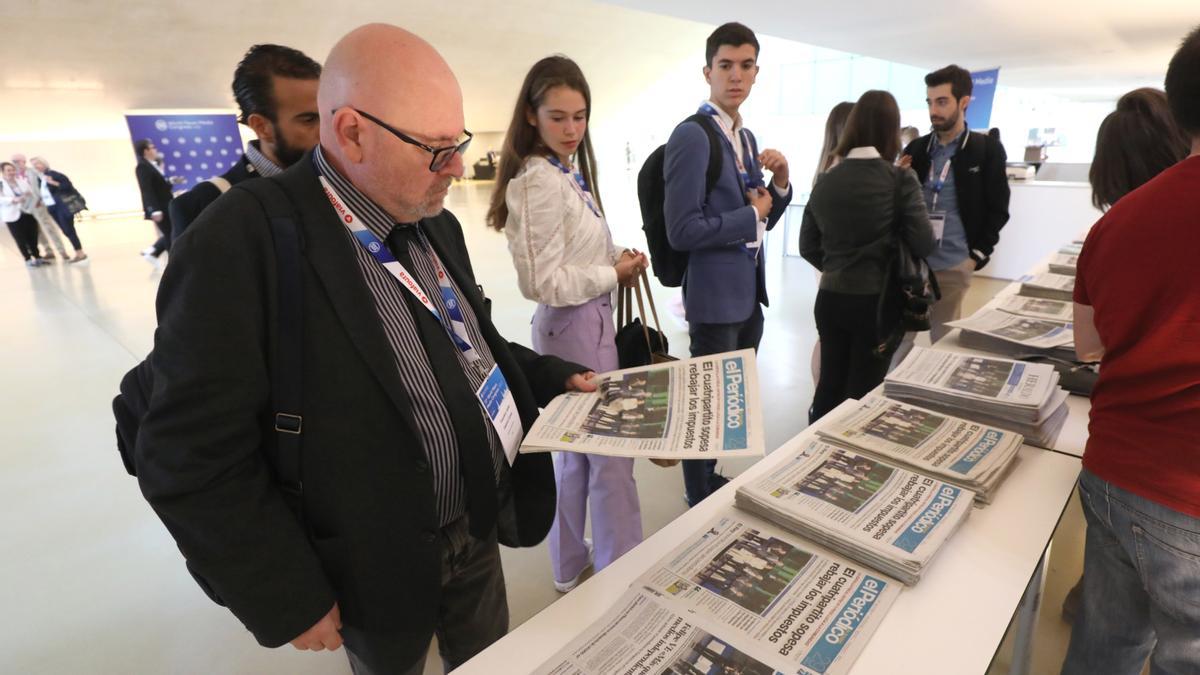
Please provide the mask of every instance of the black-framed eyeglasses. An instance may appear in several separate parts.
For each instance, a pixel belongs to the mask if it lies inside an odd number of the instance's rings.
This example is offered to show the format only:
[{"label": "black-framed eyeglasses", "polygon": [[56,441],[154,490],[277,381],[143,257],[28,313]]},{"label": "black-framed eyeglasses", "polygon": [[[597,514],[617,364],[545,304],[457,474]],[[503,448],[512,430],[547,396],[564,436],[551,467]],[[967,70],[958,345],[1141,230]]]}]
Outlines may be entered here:
[{"label": "black-framed eyeglasses", "polygon": [[[376,117],[351,105],[352,110],[380,126],[404,142],[420,148],[432,154],[432,159],[428,169],[432,172],[437,172],[446,166],[455,154],[464,154],[470,145],[473,136],[471,132],[464,130],[462,135],[457,139],[454,145],[443,147],[434,147],[421,142],[411,137]],[[332,112],[336,113],[336,109]]]}]

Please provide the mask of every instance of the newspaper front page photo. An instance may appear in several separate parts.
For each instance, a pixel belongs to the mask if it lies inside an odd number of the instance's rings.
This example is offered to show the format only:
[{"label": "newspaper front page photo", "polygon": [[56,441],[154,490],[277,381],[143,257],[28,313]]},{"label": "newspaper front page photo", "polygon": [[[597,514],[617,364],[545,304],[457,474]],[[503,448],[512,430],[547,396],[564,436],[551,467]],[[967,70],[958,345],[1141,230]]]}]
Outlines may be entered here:
[{"label": "newspaper front page photo", "polygon": [[521,453],[564,451],[616,456],[670,459],[710,459],[764,455],[764,441],[762,415],[754,350],[745,350],[611,372],[596,376],[597,392],[571,392],[558,396],[545,408],[522,443]]}]

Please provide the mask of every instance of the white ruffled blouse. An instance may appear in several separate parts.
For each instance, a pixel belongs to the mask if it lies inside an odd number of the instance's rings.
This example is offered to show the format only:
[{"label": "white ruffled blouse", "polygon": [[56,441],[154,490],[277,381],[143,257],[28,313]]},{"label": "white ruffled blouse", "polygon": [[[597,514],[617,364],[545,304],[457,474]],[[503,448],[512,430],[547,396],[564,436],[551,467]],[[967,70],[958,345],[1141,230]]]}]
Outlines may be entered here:
[{"label": "white ruffled blouse", "polygon": [[614,246],[606,220],[591,211],[574,185],[573,175],[562,171],[542,156],[531,156],[508,185],[505,197],[509,213],[505,226],[509,249],[517,272],[519,288],[525,297],[541,304],[558,307],[579,305],[614,290],[619,285],[614,266],[623,250]]}]

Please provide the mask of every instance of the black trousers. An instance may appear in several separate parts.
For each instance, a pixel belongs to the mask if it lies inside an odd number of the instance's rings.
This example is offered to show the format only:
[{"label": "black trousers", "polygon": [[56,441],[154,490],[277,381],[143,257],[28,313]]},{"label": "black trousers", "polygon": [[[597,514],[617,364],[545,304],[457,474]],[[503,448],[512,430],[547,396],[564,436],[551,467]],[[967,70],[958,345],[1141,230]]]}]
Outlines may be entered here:
[{"label": "black trousers", "polygon": [[172,239],[172,224],[168,213],[165,209],[162,213],[162,221],[154,224],[160,233],[160,237],[154,242],[152,255],[157,258],[164,252],[168,251],[171,245]]},{"label": "black trousers", "polygon": [[821,347],[821,369],[810,416],[810,423],[816,421],[848,398],[860,398],[882,383],[897,345],[894,340],[888,342],[888,348],[880,350],[881,337],[886,336],[893,326],[882,329],[877,326],[878,296],[840,293],[819,290],[814,311]]},{"label": "black trousers", "polygon": [[[485,541],[474,538],[468,531],[467,517],[463,517],[441,528],[442,559],[441,600],[435,632],[445,673],[461,665],[505,635],[509,627],[509,612],[498,544],[495,532]],[[344,625],[342,633],[353,675],[420,675],[423,671],[430,638],[405,634],[381,634]],[[406,611],[401,606],[396,611]]]},{"label": "black trousers", "polygon": [[11,234],[16,243],[19,250],[25,260],[35,259],[39,257],[39,253],[37,241],[38,235],[38,223],[30,213],[22,213],[16,221],[6,223]]}]

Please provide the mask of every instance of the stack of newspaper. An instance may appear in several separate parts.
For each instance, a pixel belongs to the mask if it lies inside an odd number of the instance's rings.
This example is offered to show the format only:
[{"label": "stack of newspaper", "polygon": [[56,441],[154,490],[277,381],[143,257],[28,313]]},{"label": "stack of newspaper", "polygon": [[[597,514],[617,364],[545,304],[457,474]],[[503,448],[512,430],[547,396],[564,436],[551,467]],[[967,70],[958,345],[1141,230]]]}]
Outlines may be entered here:
[{"label": "stack of newspaper", "polygon": [[754,350],[749,349],[600,374],[595,380],[597,392],[571,392],[558,396],[545,407],[519,448],[520,453],[563,451],[616,456],[656,458],[666,460],[763,456],[764,436]]},{"label": "stack of newspaper", "polygon": [[1049,263],[1049,272],[1059,274],[1070,276],[1075,276],[1076,272],[1078,258],[1078,254],[1058,253],[1053,257]]},{"label": "stack of newspaper", "polygon": [[[1073,330],[1071,323],[1024,316],[995,309],[984,308],[971,317],[947,324],[961,329],[959,342],[962,346],[1012,357],[1020,357],[1030,354],[1044,354],[1068,360],[1074,359]],[[1022,298],[1038,302],[1060,302],[1033,298]]]},{"label": "stack of newspaper", "polygon": [[1021,435],[979,423],[934,412],[927,409],[877,396],[869,396],[842,415],[831,414],[832,420],[822,422],[817,434],[824,440],[945,481],[975,492],[977,501],[989,503],[999,485],[1011,470],[1023,441]]},{"label": "stack of newspaper", "polygon": [[917,583],[939,549],[970,514],[976,494],[951,483],[818,440],[808,440],[800,452],[767,475],[736,490],[736,505],[777,523],[809,539],[911,585]]},{"label": "stack of newspaper", "polygon": [[1075,280],[1074,276],[1044,272],[1022,280],[1019,294],[1024,296],[1068,301],[1072,301]]},{"label": "stack of newspaper", "polygon": [[1059,249],[1058,253],[1076,256],[1080,255],[1083,245],[1083,241],[1076,241],[1072,243],[1064,245]]},{"label": "stack of newspaper", "polygon": [[1068,393],[1058,386],[1060,375],[1053,366],[914,347],[908,357],[884,380],[883,393],[887,396],[1018,433],[1025,437],[1026,443],[1049,448],[1061,431],[1068,414],[1067,404]]},{"label": "stack of newspaper", "polygon": [[903,588],[899,582],[818,547],[755,517],[727,507],[639,578],[602,617],[535,671],[536,675],[686,675],[710,673],[836,675],[847,673]]},{"label": "stack of newspaper", "polygon": [[1019,295],[1010,295],[1003,298],[997,306],[998,310],[1022,316],[1068,323],[1073,321],[1073,303],[1066,301],[1027,297]]}]

